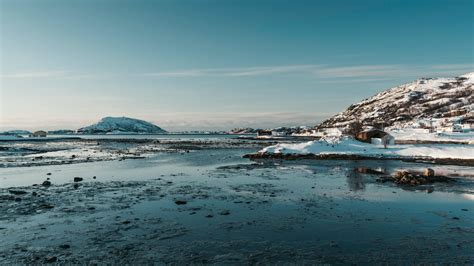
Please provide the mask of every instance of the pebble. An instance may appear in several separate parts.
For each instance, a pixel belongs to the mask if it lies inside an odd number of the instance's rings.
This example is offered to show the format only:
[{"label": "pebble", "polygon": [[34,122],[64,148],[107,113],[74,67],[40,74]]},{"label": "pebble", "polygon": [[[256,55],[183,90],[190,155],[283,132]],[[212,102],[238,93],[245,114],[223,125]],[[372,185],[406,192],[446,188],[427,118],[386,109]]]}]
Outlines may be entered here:
[{"label": "pebble", "polygon": [[175,200],[175,204],[178,205],[183,205],[187,204],[187,201],[183,200]]}]

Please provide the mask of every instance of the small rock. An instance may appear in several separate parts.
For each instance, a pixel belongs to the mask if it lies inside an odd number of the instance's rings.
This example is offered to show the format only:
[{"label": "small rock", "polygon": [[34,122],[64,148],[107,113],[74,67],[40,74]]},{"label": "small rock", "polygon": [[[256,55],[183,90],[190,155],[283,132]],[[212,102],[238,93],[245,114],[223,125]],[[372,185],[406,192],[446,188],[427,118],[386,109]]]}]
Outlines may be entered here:
[{"label": "small rock", "polygon": [[51,182],[47,180],[43,182],[42,185],[43,186],[47,187],[51,186]]},{"label": "small rock", "polygon": [[209,214],[204,217],[208,218],[212,218],[214,216],[211,214]]},{"label": "small rock", "polygon": [[458,217],[452,217],[453,220],[460,220],[460,218]]},{"label": "small rock", "polygon": [[428,187],[427,189],[427,193],[431,193],[434,192],[434,188],[432,187]]},{"label": "small rock", "polygon": [[464,208],[460,210],[464,211],[468,211],[468,209]]},{"label": "small rock", "polygon": [[74,182],[79,182],[83,181],[83,178],[81,177],[74,177]]},{"label": "small rock", "polygon": [[73,188],[74,186],[74,189],[78,189],[80,185],[78,184],[74,184]]},{"label": "small rock", "polygon": [[40,205],[39,208],[46,209],[53,209],[54,207],[53,205],[46,203],[44,203]]},{"label": "small rock", "polygon": [[93,176],[93,179],[96,179],[96,176]]},{"label": "small rock", "polygon": [[18,195],[22,195],[27,193],[26,191],[20,190],[9,190],[10,195],[11,194]]},{"label": "small rock", "polygon": [[127,220],[125,221],[123,221],[122,224],[130,224],[131,222]]},{"label": "small rock", "polygon": [[175,204],[178,205],[183,205],[187,204],[187,201],[183,200],[175,200]]},{"label": "small rock", "polygon": [[48,172],[50,173],[46,173],[47,176],[48,174],[48,176],[52,174],[53,173]]},{"label": "small rock", "polygon": [[69,249],[70,247],[70,245],[68,244],[63,244],[58,246],[60,247],[58,248],[65,249]]},{"label": "small rock", "polygon": [[435,174],[434,170],[430,168],[426,168],[424,171],[423,176],[428,177],[434,177],[435,175]]},{"label": "small rock", "polygon": [[230,213],[230,211],[228,210],[224,210],[219,213],[221,215],[229,215]]}]

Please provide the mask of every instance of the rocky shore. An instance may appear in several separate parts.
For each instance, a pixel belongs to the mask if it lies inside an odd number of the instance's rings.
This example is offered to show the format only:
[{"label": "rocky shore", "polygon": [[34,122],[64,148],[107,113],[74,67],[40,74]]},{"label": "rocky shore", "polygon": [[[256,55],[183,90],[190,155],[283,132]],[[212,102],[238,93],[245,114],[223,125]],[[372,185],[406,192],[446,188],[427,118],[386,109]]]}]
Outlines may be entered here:
[{"label": "rocky shore", "polygon": [[474,159],[441,158],[421,157],[406,157],[402,158],[398,157],[376,156],[366,156],[354,154],[300,154],[278,153],[253,153],[244,155],[244,158],[255,159],[253,160],[264,159],[291,160],[395,160],[407,162],[414,162],[435,164],[448,165],[474,166]]}]

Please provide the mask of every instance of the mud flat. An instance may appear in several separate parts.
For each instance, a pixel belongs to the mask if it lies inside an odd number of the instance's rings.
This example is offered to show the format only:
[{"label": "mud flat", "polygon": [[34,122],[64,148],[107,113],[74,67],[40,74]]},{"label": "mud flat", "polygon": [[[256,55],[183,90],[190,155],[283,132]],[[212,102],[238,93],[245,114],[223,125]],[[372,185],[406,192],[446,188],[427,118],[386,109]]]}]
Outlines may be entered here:
[{"label": "mud flat", "polygon": [[[433,263],[474,264],[474,234],[474,173],[471,166],[429,164],[387,160],[272,160],[268,159],[248,160],[242,156],[260,149],[246,144],[195,149],[188,152],[157,152],[138,160],[115,160],[68,164],[0,168],[0,264],[46,264],[50,263],[109,264],[348,264]],[[429,167],[438,175],[448,177],[450,182],[435,182],[419,185],[403,185],[390,181],[380,182],[380,177],[391,176],[398,171],[422,172]]]}]

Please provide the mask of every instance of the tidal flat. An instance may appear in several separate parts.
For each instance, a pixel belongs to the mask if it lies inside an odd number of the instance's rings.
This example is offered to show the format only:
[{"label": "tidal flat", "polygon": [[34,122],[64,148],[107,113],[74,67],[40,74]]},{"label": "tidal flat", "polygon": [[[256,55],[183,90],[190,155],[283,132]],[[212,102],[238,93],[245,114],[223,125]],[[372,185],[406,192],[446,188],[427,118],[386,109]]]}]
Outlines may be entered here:
[{"label": "tidal flat", "polygon": [[[268,159],[250,160],[242,156],[256,151],[269,144],[256,141],[217,138],[212,140],[174,140],[150,142],[86,140],[91,145],[85,148],[82,141],[70,140],[69,147],[58,142],[49,146],[61,146],[60,152],[56,149],[33,153],[45,144],[32,144],[27,147],[32,155],[18,155],[28,144],[1,143],[10,154],[3,154],[0,175],[0,264],[83,263],[110,264],[268,264],[283,263],[312,264],[383,264],[430,263],[473,264],[474,259],[474,169],[469,166],[442,165],[385,160],[292,160]],[[407,186],[378,181],[379,175],[360,169],[369,169],[389,175],[400,170],[422,171],[428,167],[455,181],[418,186]],[[96,150],[105,156],[95,160],[92,152],[82,160],[78,150]]]}]

